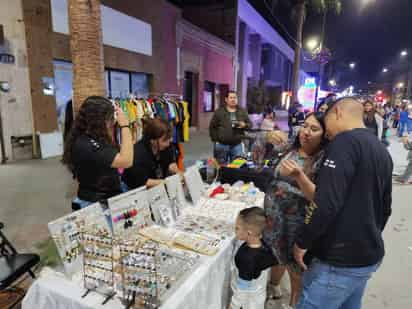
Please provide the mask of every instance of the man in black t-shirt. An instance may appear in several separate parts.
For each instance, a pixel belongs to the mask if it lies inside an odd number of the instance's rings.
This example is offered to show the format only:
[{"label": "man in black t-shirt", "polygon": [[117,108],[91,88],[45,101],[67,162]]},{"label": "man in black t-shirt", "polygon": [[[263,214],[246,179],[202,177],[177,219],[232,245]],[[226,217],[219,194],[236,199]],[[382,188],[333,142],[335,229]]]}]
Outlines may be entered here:
[{"label": "man in black t-shirt", "polygon": [[303,259],[308,249],[315,258],[308,270],[304,273],[302,294],[296,309],[316,308],[323,309],[354,309],[361,308],[361,301],[368,280],[379,267],[385,254],[382,232],[391,214],[392,175],[393,165],[391,158],[384,146],[363,124],[363,106],[354,99],[344,98],[331,103],[324,118],[328,136],[332,140],[327,150],[326,158],[318,176],[315,198],[307,210],[304,226],[297,237],[294,252],[296,260],[302,268],[307,269]]}]

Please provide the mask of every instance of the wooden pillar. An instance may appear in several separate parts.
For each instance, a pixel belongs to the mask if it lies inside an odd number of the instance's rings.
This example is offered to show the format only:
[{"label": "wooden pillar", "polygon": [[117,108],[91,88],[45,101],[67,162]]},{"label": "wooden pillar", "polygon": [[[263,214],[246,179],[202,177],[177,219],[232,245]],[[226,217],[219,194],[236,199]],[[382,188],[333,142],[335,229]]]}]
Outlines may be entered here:
[{"label": "wooden pillar", "polygon": [[69,25],[71,37],[70,42],[73,66],[73,104],[75,113],[78,111],[82,103],[88,96],[95,95],[105,96],[104,55],[103,55],[102,32],[101,17],[100,0],[68,0]]}]

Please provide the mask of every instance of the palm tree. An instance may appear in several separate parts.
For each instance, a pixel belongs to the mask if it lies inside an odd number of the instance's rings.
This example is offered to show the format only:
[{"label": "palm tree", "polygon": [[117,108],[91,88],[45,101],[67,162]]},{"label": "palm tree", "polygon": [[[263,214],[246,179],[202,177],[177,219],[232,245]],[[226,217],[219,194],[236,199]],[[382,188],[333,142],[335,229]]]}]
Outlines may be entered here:
[{"label": "palm tree", "polygon": [[68,5],[70,33],[71,34],[70,43],[73,66],[73,102],[74,112],[78,111],[81,105],[86,98],[91,95],[105,95],[104,58],[103,54],[102,33],[100,4],[100,0],[69,0]]},{"label": "palm tree", "polygon": [[[307,11],[308,7],[309,7],[320,13],[326,14],[327,11],[333,11],[338,14],[341,12],[342,4],[341,0],[279,0],[282,2],[293,7],[292,12],[292,16],[296,18],[297,28],[297,32],[296,39],[293,71],[292,80],[292,101],[296,99],[299,82],[299,77],[301,58],[302,43],[303,29],[305,21]],[[275,0],[276,4],[280,1],[276,0]]]}]

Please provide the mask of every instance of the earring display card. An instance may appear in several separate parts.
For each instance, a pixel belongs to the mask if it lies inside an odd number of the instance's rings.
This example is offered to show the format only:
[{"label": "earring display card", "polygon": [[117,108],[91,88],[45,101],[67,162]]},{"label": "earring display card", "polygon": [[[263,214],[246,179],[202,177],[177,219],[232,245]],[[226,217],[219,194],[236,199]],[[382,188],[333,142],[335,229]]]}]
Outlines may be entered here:
[{"label": "earring display card", "polygon": [[172,210],[173,203],[170,201],[166,191],[165,186],[162,184],[148,190],[147,193],[150,206],[156,223],[160,225],[168,227],[173,225],[176,219],[175,214],[176,216],[176,211]]},{"label": "earring display card", "polygon": [[85,232],[87,233],[82,233],[83,249],[83,271],[84,287],[89,291],[93,291],[106,296],[109,298],[113,297],[115,293],[113,247],[113,239],[111,235],[103,233],[97,233],[99,234]]},{"label": "earring display card", "polygon": [[186,199],[183,186],[182,184],[182,180],[180,175],[172,175],[174,176],[167,177],[165,180],[167,192],[170,200],[174,202],[174,206],[175,217],[179,217],[181,210],[187,206],[188,202]]},{"label": "earring display card", "polygon": [[121,290],[122,288],[122,297],[125,302],[134,304],[134,308],[157,308],[175,289],[184,277],[191,273],[191,271],[196,266],[199,259],[199,255],[194,255],[177,253],[152,241],[148,241],[143,244],[137,245],[131,253],[129,246],[128,254],[121,259],[122,276]]},{"label": "earring display card", "polygon": [[67,215],[49,223],[48,228],[51,236],[55,243],[66,273],[69,277],[82,272],[82,250],[81,233],[86,230],[93,231],[97,233],[110,234],[110,229],[106,218],[99,203],[96,203],[85,208]]},{"label": "earring display card", "polygon": [[152,224],[151,214],[147,196],[147,192],[140,188],[135,190],[119,195],[108,200],[113,228],[113,232],[116,238],[123,238],[135,235],[139,229],[146,227]]},{"label": "earring display card", "polygon": [[222,201],[217,199],[201,198],[195,207],[188,207],[183,210],[183,214],[186,215],[201,216],[209,218],[214,218],[221,221],[224,221],[230,224],[234,224],[237,216],[240,211],[248,207],[246,203],[227,200]]},{"label": "earring display card", "polygon": [[201,176],[197,167],[193,166],[188,168],[184,174],[185,182],[188,189],[194,205],[196,204],[205,193],[206,191],[206,187],[202,180]]},{"label": "earring display card", "polygon": [[223,240],[234,236],[234,225],[226,222],[218,220],[214,218],[200,216],[194,215],[186,215],[179,217],[174,227],[178,230],[191,233],[201,234],[208,235],[220,238]]}]

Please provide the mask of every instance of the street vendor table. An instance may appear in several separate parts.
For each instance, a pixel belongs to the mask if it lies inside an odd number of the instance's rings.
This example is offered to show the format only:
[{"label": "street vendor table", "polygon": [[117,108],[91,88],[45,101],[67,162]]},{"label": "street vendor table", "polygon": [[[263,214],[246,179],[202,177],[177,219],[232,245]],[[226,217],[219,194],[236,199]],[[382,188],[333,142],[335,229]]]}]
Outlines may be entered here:
[{"label": "street vendor table", "polygon": [[[211,257],[203,257],[198,267],[186,279],[165,302],[160,308],[163,309],[191,309],[195,308],[204,309],[226,309],[229,301],[229,289],[230,267],[234,246],[234,238],[230,240],[226,240],[217,254]],[[113,309],[124,308],[119,299],[115,297],[106,304],[101,306],[104,297],[92,292],[86,298],[81,298],[85,291],[80,284],[70,281],[65,276],[51,275],[38,278],[30,288],[25,297],[22,304],[22,309],[48,309],[52,308],[67,309],[89,309],[93,308],[104,309]]]},{"label": "street vendor table", "polygon": [[268,168],[260,170],[253,169],[247,168],[233,168],[221,167],[219,173],[219,181],[222,183],[227,183],[232,184],[237,181],[241,180],[246,183],[253,182],[255,186],[261,190],[262,192],[266,192],[267,188],[274,179],[273,170]]}]

